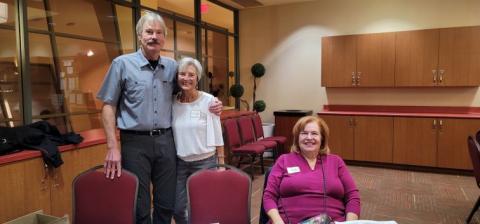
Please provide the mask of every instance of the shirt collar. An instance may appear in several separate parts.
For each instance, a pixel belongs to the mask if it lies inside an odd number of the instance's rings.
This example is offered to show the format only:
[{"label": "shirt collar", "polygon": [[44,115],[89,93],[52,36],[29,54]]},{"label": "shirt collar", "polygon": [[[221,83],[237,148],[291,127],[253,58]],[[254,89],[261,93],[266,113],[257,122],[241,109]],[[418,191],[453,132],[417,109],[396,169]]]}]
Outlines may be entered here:
[{"label": "shirt collar", "polygon": [[[148,65],[151,63],[146,58],[143,53],[141,49],[142,48],[139,48],[136,53],[139,60],[138,62],[140,67],[143,67]],[[165,60],[160,55],[158,66],[160,66],[163,70],[165,67]]]}]

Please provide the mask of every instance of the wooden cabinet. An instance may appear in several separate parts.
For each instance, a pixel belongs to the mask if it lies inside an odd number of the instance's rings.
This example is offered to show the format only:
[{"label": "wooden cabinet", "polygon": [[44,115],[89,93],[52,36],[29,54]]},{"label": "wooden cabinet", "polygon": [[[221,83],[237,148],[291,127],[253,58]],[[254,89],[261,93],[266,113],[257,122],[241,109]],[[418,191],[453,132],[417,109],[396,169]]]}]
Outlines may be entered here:
[{"label": "wooden cabinet", "polygon": [[292,130],[294,126],[299,119],[304,116],[312,115],[312,110],[283,110],[279,111],[274,111],[275,121],[275,125],[274,136],[283,136],[287,138],[287,139],[282,152],[278,152],[281,154],[290,152],[290,148],[292,144],[293,140],[292,134]]},{"label": "wooden cabinet", "polygon": [[330,134],[328,143],[331,153],[338,155],[345,160],[354,160],[354,135],[353,116],[348,116],[326,115],[319,116],[326,122],[329,128]]},{"label": "wooden cabinet", "polygon": [[395,86],[480,86],[480,44],[478,40],[480,39],[480,27],[461,27],[438,29],[398,32],[396,33]]},{"label": "wooden cabinet", "polygon": [[474,135],[480,126],[480,121],[475,119],[454,119],[432,118],[415,118],[399,117],[394,119],[394,156],[394,163],[446,168],[465,169],[472,169],[468,152],[467,139],[468,135]]},{"label": "wooden cabinet", "polygon": [[332,153],[340,155],[343,159],[350,160],[380,162],[392,163],[393,122],[393,117],[357,116],[348,116],[326,115],[321,115],[321,118],[325,120],[330,129],[330,134],[329,145]]},{"label": "wooden cabinet", "polygon": [[322,85],[328,87],[386,87],[394,85],[395,43],[395,33],[380,33],[375,34],[323,37],[322,40]]},{"label": "wooden cabinet", "polygon": [[436,119],[426,118],[394,117],[394,135],[393,158],[393,163],[426,166],[436,166],[436,160],[437,152],[436,148],[437,136]]},{"label": "wooden cabinet", "polygon": [[356,116],[334,115],[319,115],[326,122],[330,129],[329,145],[331,152],[338,155],[347,160],[378,162],[422,166],[468,170],[472,168],[467,145],[467,137],[476,133],[480,127],[480,119],[446,118],[393,117],[377,116]]},{"label": "wooden cabinet", "polygon": [[465,27],[440,29],[439,50],[439,62],[437,70],[438,78],[440,85],[449,86],[476,86],[480,85],[480,26],[474,27]]},{"label": "wooden cabinet", "polygon": [[439,125],[438,137],[437,162],[438,167],[465,169],[472,169],[470,157],[468,152],[467,137],[470,135],[475,136],[475,133],[480,129],[480,120],[474,119],[441,119]]},{"label": "wooden cabinet", "polygon": [[48,177],[48,169],[45,169],[43,161],[41,158],[36,158],[1,166],[0,167],[0,178],[1,182],[0,187],[0,214],[0,223],[3,223],[7,221],[34,211],[43,209],[46,214],[50,214],[50,187]]},{"label": "wooden cabinet", "polygon": [[106,151],[105,145],[98,145],[85,148],[63,152],[62,157],[64,164],[58,168],[54,169],[45,169],[42,158],[37,158],[6,164],[0,166],[0,205],[0,223],[2,223],[28,213],[42,209],[45,213],[60,217],[68,214],[72,218],[72,181],[78,174],[96,165],[103,164]]},{"label": "wooden cabinet", "polygon": [[412,86],[480,86],[480,33],[480,26],[460,27],[409,31],[373,34],[322,37],[322,86],[331,87],[397,87]]}]

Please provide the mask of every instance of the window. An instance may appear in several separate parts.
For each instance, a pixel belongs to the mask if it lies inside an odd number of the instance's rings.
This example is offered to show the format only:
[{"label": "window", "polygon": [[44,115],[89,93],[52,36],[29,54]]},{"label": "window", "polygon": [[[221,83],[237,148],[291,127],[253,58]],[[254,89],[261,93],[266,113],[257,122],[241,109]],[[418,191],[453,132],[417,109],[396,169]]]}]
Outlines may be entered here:
[{"label": "window", "polygon": [[0,9],[7,14],[0,14],[0,96],[0,126],[4,126],[11,127],[23,124],[22,119],[22,107],[20,81],[21,74],[19,74],[19,62],[17,54],[17,46],[15,25],[16,21],[16,14],[15,10],[16,6],[13,0],[9,1],[2,1],[0,3]]}]

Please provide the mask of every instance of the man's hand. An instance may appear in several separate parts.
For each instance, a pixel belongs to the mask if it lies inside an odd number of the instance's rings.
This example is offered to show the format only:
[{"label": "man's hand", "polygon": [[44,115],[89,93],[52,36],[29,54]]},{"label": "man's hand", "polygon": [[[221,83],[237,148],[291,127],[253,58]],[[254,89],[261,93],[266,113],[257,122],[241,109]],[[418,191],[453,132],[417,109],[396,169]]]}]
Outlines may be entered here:
[{"label": "man's hand", "polygon": [[214,114],[218,116],[220,116],[223,109],[223,105],[221,101],[216,98],[215,98],[209,106],[209,111]]},{"label": "man's hand", "polygon": [[121,176],[121,154],[119,149],[109,149],[107,152],[104,165],[105,170],[106,178],[114,179],[115,175],[116,172],[118,178],[119,177]]}]

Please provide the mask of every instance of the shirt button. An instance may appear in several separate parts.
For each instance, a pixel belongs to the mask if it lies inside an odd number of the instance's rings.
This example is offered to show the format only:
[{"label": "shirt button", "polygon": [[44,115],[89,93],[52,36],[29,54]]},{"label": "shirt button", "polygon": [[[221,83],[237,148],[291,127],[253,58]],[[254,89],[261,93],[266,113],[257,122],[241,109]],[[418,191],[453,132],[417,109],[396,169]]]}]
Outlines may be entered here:
[{"label": "shirt button", "polygon": [[156,88],[156,85],[152,86],[155,88]]},{"label": "shirt button", "polygon": [[154,98],[154,101],[156,101],[156,98]]},{"label": "shirt button", "polygon": [[157,113],[157,111],[153,112],[156,113]]}]

